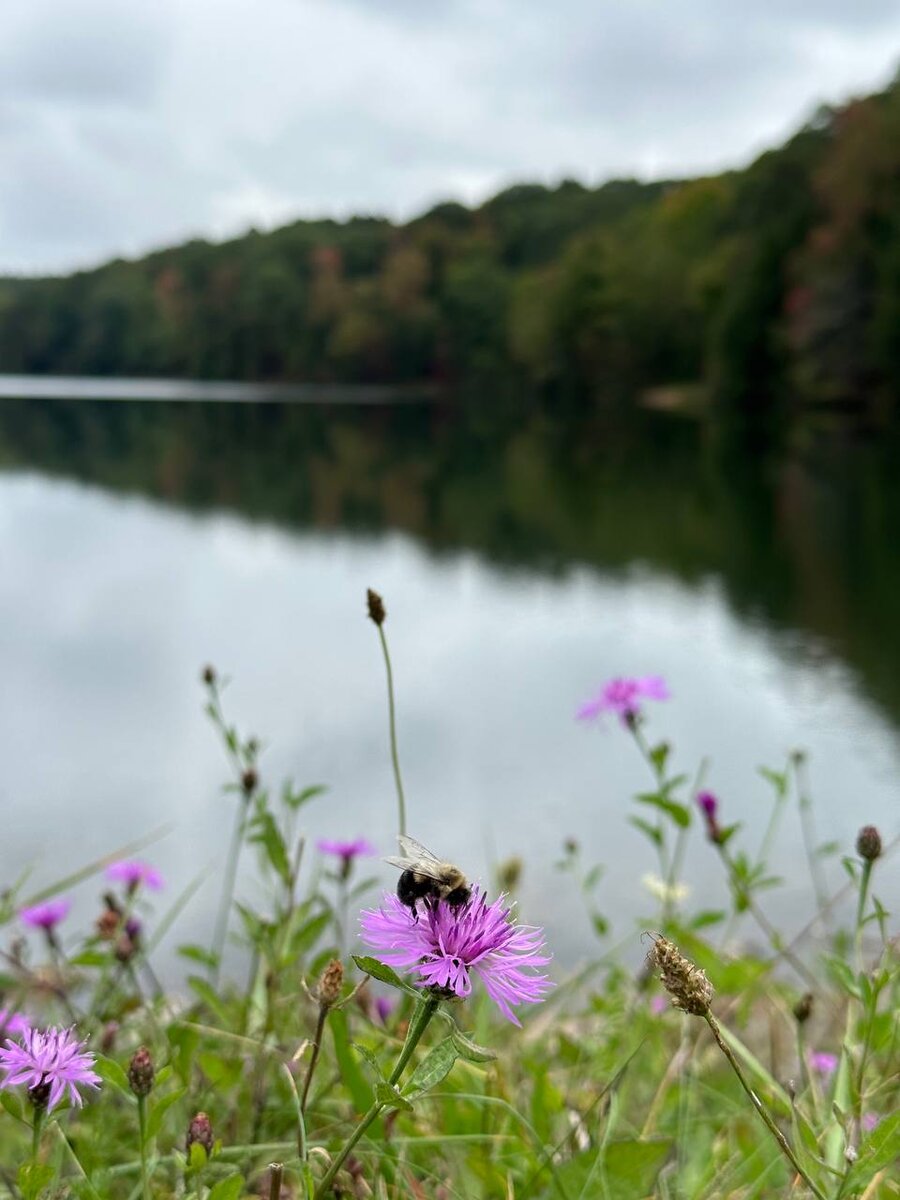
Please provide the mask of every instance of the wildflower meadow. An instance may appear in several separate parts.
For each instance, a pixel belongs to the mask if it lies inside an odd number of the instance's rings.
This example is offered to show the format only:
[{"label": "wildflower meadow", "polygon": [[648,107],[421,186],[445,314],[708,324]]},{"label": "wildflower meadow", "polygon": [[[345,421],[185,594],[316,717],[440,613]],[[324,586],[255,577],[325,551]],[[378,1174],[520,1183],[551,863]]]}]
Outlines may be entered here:
[{"label": "wildflower meadow", "polygon": [[[759,829],[740,826],[660,733],[678,689],[657,675],[613,678],[571,715],[633,742],[641,790],[621,808],[646,841],[647,859],[634,867],[654,880],[651,912],[614,946],[599,907],[600,872],[587,847],[563,845],[559,872],[576,877],[572,903],[585,902],[596,937],[573,972],[560,969],[541,927],[520,917],[515,894],[523,864],[507,863],[492,880],[469,879],[452,894],[426,872],[410,876],[421,897],[379,890],[366,869],[416,828],[418,800],[404,794],[385,604],[373,591],[366,598],[387,676],[386,754],[396,786],[396,806],[349,840],[336,810],[333,838],[311,842],[303,818],[324,789],[267,779],[260,741],[236,729],[227,715],[225,682],[213,666],[202,671],[206,710],[229,763],[225,797],[233,827],[210,944],[191,935],[192,886],[176,896],[152,861],[114,853],[31,895],[26,877],[3,892],[0,982],[0,1196],[128,1200],[261,1198],[415,1200],[614,1200],[779,1197],[855,1200],[900,1199],[900,948],[896,921],[879,898],[881,880],[895,868],[896,831],[866,825],[862,802],[855,845],[819,845],[802,752],[765,774],[772,798]],[[788,938],[773,920],[766,899],[781,886],[768,861],[786,820],[801,825],[812,903],[800,935]],[[683,882],[689,840],[703,839],[710,867],[728,883],[729,904],[718,911],[690,907]],[[153,965],[158,945],[180,930],[181,980],[164,988]],[[74,929],[70,893],[77,887],[97,893],[97,915],[90,928]],[[243,873],[261,878],[264,888],[254,906],[240,898]],[[827,859],[840,863],[843,881],[835,890]]]}]

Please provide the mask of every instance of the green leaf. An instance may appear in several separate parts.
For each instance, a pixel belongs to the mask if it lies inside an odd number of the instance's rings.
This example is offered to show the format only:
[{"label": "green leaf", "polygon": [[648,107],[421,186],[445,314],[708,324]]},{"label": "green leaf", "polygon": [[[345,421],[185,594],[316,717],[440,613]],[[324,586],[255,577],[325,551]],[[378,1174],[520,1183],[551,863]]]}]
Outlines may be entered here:
[{"label": "green leaf", "polygon": [[282,796],[284,803],[296,811],[304,804],[315,797],[325,793],[328,789],[326,785],[317,784],[306,787],[296,794],[290,787],[286,785]]},{"label": "green leaf", "polygon": [[470,1039],[457,1028],[453,1028],[451,1035],[459,1056],[471,1062],[482,1063],[495,1060],[498,1054],[488,1048],[480,1046]]},{"label": "green leaf", "polygon": [[846,1194],[852,1194],[853,1189],[868,1183],[877,1172],[887,1167],[897,1158],[900,1145],[900,1112],[883,1118],[862,1144],[858,1159],[849,1173],[845,1190]]},{"label": "green leaf", "polygon": [[396,1087],[383,1081],[377,1084],[375,1088],[375,1098],[378,1103],[388,1107],[406,1111],[412,1111],[412,1104],[402,1096]]},{"label": "green leaf", "polygon": [[7,1090],[2,1090],[0,1093],[0,1106],[8,1112],[11,1116],[20,1121],[24,1121],[22,1102],[18,1094]]},{"label": "green leaf", "polygon": [[609,922],[602,914],[594,913],[591,916],[591,921],[594,931],[599,937],[603,937],[608,933],[609,927]]},{"label": "green leaf", "polygon": [[159,1133],[168,1110],[184,1096],[187,1089],[181,1088],[158,1098],[151,1105],[148,1113],[146,1125],[146,1139],[148,1143]]},{"label": "green leaf", "polygon": [[642,1197],[652,1192],[656,1178],[669,1155],[673,1144],[672,1139],[663,1138],[613,1141],[607,1144],[605,1156],[604,1170],[609,1187],[609,1194],[620,1200],[627,1200],[628,1196]]},{"label": "green leaf", "polygon": [[270,864],[284,884],[289,884],[291,876],[291,864],[285,841],[272,814],[260,804],[258,810],[251,823],[251,830],[248,841],[263,848]]},{"label": "green leaf", "polygon": [[401,978],[392,968],[372,957],[366,956],[353,955],[353,960],[361,971],[386,984],[420,998],[421,993]]},{"label": "green leaf", "polygon": [[178,947],[177,952],[180,956],[209,967],[214,968],[218,965],[218,955],[201,946],[193,944],[186,944]]},{"label": "green leaf", "polygon": [[723,910],[704,910],[694,916],[690,922],[690,928],[695,930],[719,923],[728,915]]},{"label": "green leaf", "polygon": [[209,1159],[205,1146],[198,1142],[193,1142],[190,1147],[189,1154],[189,1165],[192,1170],[199,1170],[205,1166]]},{"label": "green leaf", "polygon": [[69,959],[69,966],[103,968],[109,966],[111,959],[110,954],[99,950],[85,950]]},{"label": "green leaf", "polygon": [[244,1194],[245,1182],[242,1176],[238,1174],[228,1177],[216,1183],[208,1193],[207,1200],[238,1200]]},{"label": "green leaf", "polygon": [[351,1049],[346,1012],[340,1009],[335,1009],[330,1012],[328,1020],[334,1042],[336,1057],[343,1082],[350,1094],[354,1106],[358,1112],[365,1112],[370,1103],[371,1092],[361,1071],[357,1060]]},{"label": "green leaf", "polygon": [[671,748],[668,742],[662,742],[650,749],[649,754],[651,760],[657,772],[661,777],[664,773],[666,764]]},{"label": "green leaf", "polygon": [[359,1043],[353,1042],[350,1044],[354,1050],[364,1058],[374,1073],[376,1080],[381,1081],[387,1081],[383,1071],[374,1053],[367,1047]]},{"label": "green leaf", "polygon": [[228,1027],[230,1023],[228,1014],[218,994],[208,981],[199,976],[191,975],[187,981],[189,986],[200,999],[215,1015],[224,1027]]},{"label": "green leaf", "polygon": [[691,821],[691,814],[689,809],[685,806],[668,798],[660,792],[655,793],[641,793],[635,797],[638,802],[654,807],[666,814],[681,828],[689,828]]},{"label": "green leaf", "polygon": [[130,1097],[132,1094],[125,1069],[116,1061],[97,1053],[95,1064],[96,1071],[104,1081]]},{"label": "green leaf", "polygon": [[20,1191],[24,1200],[37,1200],[41,1193],[53,1180],[56,1172],[48,1163],[29,1163],[19,1168],[17,1180]]},{"label": "green leaf", "polygon": [[632,816],[628,818],[629,822],[635,827],[645,834],[657,847],[661,846],[663,839],[660,830],[643,819],[639,817]]},{"label": "green leaf", "polygon": [[432,1048],[421,1061],[404,1087],[404,1095],[409,1099],[414,1099],[428,1091],[442,1081],[450,1072],[458,1056],[458,1051],[452,1036],[445,1039]]}]

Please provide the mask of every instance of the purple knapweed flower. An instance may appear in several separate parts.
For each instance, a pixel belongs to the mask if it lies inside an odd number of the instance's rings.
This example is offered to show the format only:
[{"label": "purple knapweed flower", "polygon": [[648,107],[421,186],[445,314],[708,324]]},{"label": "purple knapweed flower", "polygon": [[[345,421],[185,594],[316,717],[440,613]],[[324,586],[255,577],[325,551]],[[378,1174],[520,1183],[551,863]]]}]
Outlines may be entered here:
[{"label": "purple knapweed flower", "polygon": [[317,849],[322,853],[340,857],[342,869],[347,872],[356,857],[370,857],[376,855],[377,851],[373,845],[364,838],[361,837],[351,841],[347,841],[328,839],[320,839],[317,843]]},{"label": "purple knapweed flower", "polygon": [[434,988],[464,998],[472,991],[472,973],[480,977],[488,994],[509,1021],[520,1024],[510,1005],[540,1002],[553,985],[547,976],[533,969],[546,965],[551,958],[543,953],[543,931],[539,928],[515,924],[502,896],[489,906],[483,892],[474,891],[464,906],[452,907],[444,902],[421,909],[415,915],[392,893],[386,893],[382,908],[361,913],[362,938],[388,966],[403,968],[418,975],[417,986]]},{"label": "purple knapweed flower", "polygon": [[383,1025],[387,1023],[388,1019],[395,1008],[395,1003],[389,997],[383,996],[378,996],[375,1000],[374,1008],[378,1019]]},{"label": "purple knapweed flower", "polygon": [[94,1055],[84,1050],[86,1042],[78,1040],[73,1028],[63,1029],[53,1027],[43,1031],[27,1028],[18,1042],[7,1038],[5,1049],[0,1049],[0,1069],[5,1072],[0,1088],[24,1085],[31,1091],[36,1088],[47,1087],[46,1108],[51,1111],[68,1092],[70,1103],[79,1108],[83,1102],[78,1086],[99,1087],[102,1080],[93,1069]]},{"label": "purple knapweed flower", "polygon": [[597,695],[580,706],[576,715],[578,720],[592,720],[607,712],[612,712],[618,715],[623,724],[627,725],[637,719],[641,713],[640,701],[644,699],[665,700],[671,697],[665,680],[659,675],[640,677],[618,677],[607,682]]},{"label": "purple knapweed flower", "polygon": [[657,1016],[661,1015],[668,1010],[670,1006],[666,997],[661,995],[654,995],[650,1001],[650,1011]]},{"label": "purple knapweed flower", "polygon": [[723,832],[718,823],[717,814],[719,803],[718,799],[711,791],[701,791],[696,798],[697,805],[703,814],[706,826],[707,838],[713,843],[717,844],[723,841]]},{"label": "purple knapweed flower", "polygon": [[715,819],[717,814],[718,804],[718,799],[714,794],[708,791],[702,791],[696,797],[697,803],[707,818]]},{"label": "purple knapweed flower", "polygon": [[28,1018],[22,1013],[4,1008],[0,1008],[0,1035],[20,1036],[32,1027]]},{"label": "purple knapweed flower", "polygon": [[150,864],[141,860],[123,860],[110,864],[106,870],[105,875],[108,881],[122,883],[129,892],[133,892],[142,884],[151,890],[158,891],[163,888],[164,882],[160,873]]},{"label": "purple knapweed flower", "polygon": [[20,918],[25,924],[35,928],[41,928],[51,933],[56,925],[66,918],[71,908],[71,901],[64,899],[58,899],[24,908],[19,913]]},{"label": "purple knapweed flower", "polygon": [[828,1052],[811,1052],[809,1055],[809,1063],[811,1068],[822,1076],[827,1077],[831,1076],[837,1068],[838,1062],[837,1056]]},{"label": "purple knapweed flower", "polygon": [[861,1120],[862,1129],[866,1132],[871,1132],[877,1127],[881,1119],[880,1115],[870,1111],[863,1114]]}]

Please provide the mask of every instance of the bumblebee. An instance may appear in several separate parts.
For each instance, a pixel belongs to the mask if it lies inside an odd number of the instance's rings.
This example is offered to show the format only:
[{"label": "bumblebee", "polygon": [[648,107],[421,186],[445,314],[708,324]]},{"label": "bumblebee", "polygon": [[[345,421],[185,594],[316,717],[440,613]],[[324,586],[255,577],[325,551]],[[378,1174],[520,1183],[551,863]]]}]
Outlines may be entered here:
[{"label": "bumblebee", "polygon": [[420,843],[408,836],[400,835],[398,840],[401,853],[400,857],[387,857],[385,861],[401,870],[397,888],[397,895],[401,903],[417,915],[417,901],[421,900],[434,908],[442,898],[452,908],[462,907],[471,897],[471,888],[464,874],[457,866],[440,860]]}]

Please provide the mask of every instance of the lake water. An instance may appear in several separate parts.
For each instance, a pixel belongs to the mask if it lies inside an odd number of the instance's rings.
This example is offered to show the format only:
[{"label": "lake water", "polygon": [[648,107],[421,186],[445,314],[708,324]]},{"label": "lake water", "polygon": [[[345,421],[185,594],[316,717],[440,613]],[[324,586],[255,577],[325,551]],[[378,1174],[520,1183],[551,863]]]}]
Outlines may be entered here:
[{"label": "lake water", "polygon": [[[556,869],[563,838],[576,837],[587,861],[607,864],[596,900],[619,938],[655,906],[641,881],[654,862],[627,818],[648,778],[628,735],[612,721],[590,729],[572,719],[577,706],[611,675],[661,673],[673,698],[651,708],[650,735],[668,738],[689,774],[708,756],[707,782],[756,846],[772,802],[758,765],[780,766],[793,747],[808,750],[819,837],[850,849],[861,823],[878,823],[886,840],[900,832],[900,493],[892,446],[825,430],[775,457],[721,438],[712,427],[655,412],[624,422],[609,415],[577,428],[542,417],[493,419],[488,408],[464,420],[449,406],[140,403],[30,397],[0,401],[0,589],[2,881],[32,863],[34,887],[163,824],[170,831],[148,851],[175,891],[212,866],[179,937],[200,941],[211,924],[235,799],[220,792],[227,764],[204,713],[199,671],[207,661],[231,677],[225,709],[242,730],[262,737],[264,779],[328,784],[329,792],[304,810],[309,837],[366,835],[389,854],[395,819],[382,660],[363,602],[368,585],[384,594],[395,670],[400,746],[413,834],[487,881],[491,863],[518,854],[525,862],[520,902],[525,917],[545,924],[558,959],[569,964],[595,952],[575,883]],[[806,922],[810,892],[793,801],[775,861],[786,882],[766,903],[794,929]],[[698,908],[718,903],[724,894],[716,857],[696,830],[686,867]],[[900,901],[896,870],[886,864],[876,891],[889,904]],[[92,914],[98,885],[78,888],[80,915]],[[835,858],[827,873],[836,887],[844,876]]]}]

